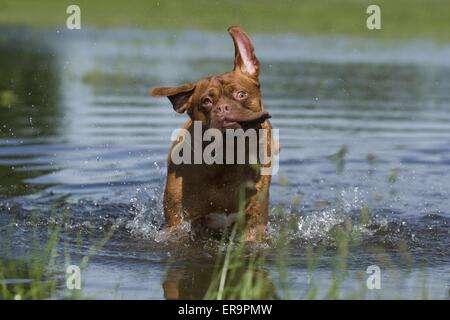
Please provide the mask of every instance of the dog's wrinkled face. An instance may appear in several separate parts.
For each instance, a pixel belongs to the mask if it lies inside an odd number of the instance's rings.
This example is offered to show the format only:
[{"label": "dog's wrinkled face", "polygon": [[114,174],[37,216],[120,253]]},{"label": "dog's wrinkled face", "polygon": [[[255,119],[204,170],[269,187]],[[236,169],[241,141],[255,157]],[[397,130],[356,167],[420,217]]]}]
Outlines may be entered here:
[{"label": "dog's wrinkled face", "polygon": [[210,77],[197,82],[174,87],[153,88],[152,96],[167,96],[178,113],[187,112],[193,121],[201,121],[206,128],[227,129],[247,128],[261,123],[270,117],[263,109],[261,102],[259,83],[259,63],[254,53],[253,46],[248,36],[239,27],[230,27],[228,30],[233,39],[235,47],[235,55],[234,70],[219,76]]}]

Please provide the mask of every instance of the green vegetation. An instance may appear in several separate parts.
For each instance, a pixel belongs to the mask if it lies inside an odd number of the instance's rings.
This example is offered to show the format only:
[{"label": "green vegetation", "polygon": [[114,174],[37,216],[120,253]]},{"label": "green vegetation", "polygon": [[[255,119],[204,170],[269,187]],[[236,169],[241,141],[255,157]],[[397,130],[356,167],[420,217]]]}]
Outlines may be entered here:
[{"label": "green vegetation", "polygon": [[[242,231],[244,224],[243,206],[242,202],[237,223],[229,230],[224,230],[215,259],[216,263],[207,281],[203,299],[364,299],[369,297],[366,285],[367,276],[364,271],[356,272],[350,270],[349,263],[350,257],[354,257],[362,247],[373,263],[382,266],[384,271],[395,273],[389,278],[401,276],[398,270],[412,271],[415,262],[404,240],[396,241],[387,247],[365,243],[364,236],[365,232],[372,227],[373,216],[371,210],[366,207],[362,208],[358,217],[352,218],[345,214],[342,222],[333,226],[320,243],[304,242],[304,254],[295,257],[291,255],[293,242],[290,236],[298,231],[299,214],[286,212],[281,206],[272,208],[271,214],[276,222],[276,234],[272,233],[265,243],[249,243],[244,240]],[[31,217],[28,231],[35,233],[26,260],[0,258],[0,299],[42,299],[55,298],[78,299],[86,298],[82,290],[69,291],[64,289],[66,267],[73,263],[68,244],[60,241],[66,237],[62,236],[63,227],[68,219],[67,208],[64,202],[55,204],[55,208],[64,208],[65,212],[59,213],[55,210],[48,219],[48,231],[43,235],[37,231],[42,222],[36,214]],[[97,229],[85,231],[88,235],[96,233],[95,239],[83,239],[86,234],[76,233],[76,244],[70,244],[71,247],[80,248],[75,262],[83,271],[87,268],[91,257],[107,243],[117,228],[113,225],[99,237]],[[307,290],[300,292],[293,292],[290,283],[291,275],[288,268],[296,264],[296,269],[305,271],[308,277]],[[3,247],[11,252],[5,256],[14,257],[14,233],[18,225],[12,220],[9,224],[0,227],[0,232],[5,233]],[[418,298],[427,299],[429,295],[426,273],[426,265],[421,265],[421,273]],[[325,266],[331,277],[326,282],[317,277],[316,271]],[[301,199],[297,197],[291,201],[293,206],[298,206]],[[396,179],[391,178],[392,172],[388,177],[389,184],[396,184]],[[349,281],[354,284],[352,289],[342,287]],[[283,189],[289,185],[288,179],[283,177]],[[189,284],[185,289],[191,290],[192,281],[188,280]],[[335,154],[343,154],[342,148]],[[201,287],[200,281],[194,285]],[[384,232],[381,228],[378,233]]]},{"label": "green vegetation", "polygon": [[0,92],[0,107],[4,107],[8,108],[12,106],[16,100],[17,98],[12,90],[3,90],[1,91]]},{"label": "green vegetation", "polygon": [[[275,220],[280,222],[280,227],[276,237],[269,239],[270,246],[276,253],[276,257],[269,257],[267,247],[245,242],[241,232],[244,224],[242,206],[238,221],[233,227],[228,238],[223,237],[221,247],[226,248],[224,253],[219,252],[209,289],[205,295],[205,299],[324,299],[366,299],[369,295],[366,282],[368,276],[364,271],[358,272],[349,272],[349,258],[362,246],[364,231],[371,227],[372,216],[371,211],[368,207],[363,207],[356,221],[347,216],[343,222],[334,226],[328,233],[325,242],[306,244],[304,256],[294,258],[289,255],[291,244],[289,234],[294,233],[298,227],[297,216],[288,213],[279,206],[272,209],[271,215],[275,215]],[[401,240],[396,243],[390,251],[383,247],[366,245],[368,253],[375,263],[392,271],[387,271],[392,279],[402,277],[397,270],[403,269],[411,271],[414,261],[405,242]],[[292,292],[289,283],[289,272],[288,267],[293,264],[302,265],[302,269],[307,270],[308,276],[308,286],[305,292]],[[330,249],[334,252],[331,259],[331,281],[324,282],[317,278],[315,273],[329,256]],[[429,299],[425,265],[420,270],[421,281],[417,297],[421,299]],[[343,158],[347,152],[348,147],[344,146],[335,154]],[[352,290],[343,289],[344,282],[350,280],[354,285]],[[283,188],[289,184],[287,178],[283,178]],[[388,182],[395,185],[396,179],[392,180],[389,175]],[[274,276],[278,279],[276,286],[271,280]],[[268,271],[268,265],[275,266],[275,270]],[[393,258],[392,253],[399,256],[398,260]],[[368,158],[376,159],[375,155],[371,154]],[[291,202],[298,204],[299,199],[295,199]],[[398,299],[402,298],[399,292]]]},{"label": "green vegetation", "polygon": [[[147,28],[155,30],[167,30],[180,31],[188,29],[224,31],[229,25],[239,25],[252,32],[284,33],[363,36],[384,39],[411,38],[425,38],[446,41],[450,40],[450,2],[446,0],[380,0],[375,3],[381,7],[382,21],[382,30],[373,31],[366,29],[367,7],[374,1],[362,0],[306,0],[290,1],[254,0],[240,1],[236,0],[222,1],[192,0],[133,0],[112,2],[104,0],[93,1],[81,0],[76,3],[81,6],[82,25],[94,27],[116,27]],[[0,11],[0,25],[21,25],[33,27],[64,27],[67,16],[66,9],[74,1],[62,0],[43,0],[39,1],[25,0],[3,0]]]},{"label": "green vegetation", "polygon": [[[244,225],[244,220],[243,205],[239,213],[238,221],[233,226],[230,237],[227,239],[223,238],[221,246],[226,246],[225,256],[219,253],[216,263],[216,267],[213,273],[212,280],[204,298],[221,300],[228,299],[237,299],[241,300],[254,299],[272,299],[277,297],[274,287],[267,272],[263,269],[266,259],[264,252],[259,252],[258,250],[248,251],[247,244],[242,236],[242,229]],[[226,229],[224,235],[228,234]]]},{"label": "green vegetation", "polygon": [[[355,248],[359,247],[362,240],[362,230],[370,225],[371,214],[368,208],[362,208],[359,222],[348,219],[331,229],[328,234],[329,242],[318,244],[306,244],[304,257],[289,257],[291,242],[288,235],[296,228],[295,217],[287,214],[280,208],[274,208],[273,212],[282,223],[277,236],[269,239],[270,245],[245,242],[242,236],[243,214],[231,230],[226,230],[218,248],[219,252],[204,299],[344,299],[367,299],[366,274],[362,271],[356,275],[348,269],[348,260]],[[65,269],[73,263],[65,244],[60,242],[64,219],[54,216],[54,223],[48,227],[48,236],[45,241],[34,239],[27,261],[0,259],[0,299],[52,299],[56,298],[75,299],[97,298],[85,296],[82,290],[65,291]],[[401,262],[395,262],[383,248],[373,248],[371,254],[375,263],[394,270],[397,263],[407,267],[414,264],[405,242],[398,242],[396,249],[401,258]],[[308,281],[307,291],[302,292],[293,292],[289,282],[290,275],[288,268],[292,263],[307,271]],[[82,271],[88,267],[90,258],[108,242],[115,230],[114,226],[105,233],[100,241],[90,241],[91,245],[87,251],[81,254],[82,258],[77,260]],[[326,282],[316,276],[315,272],[330,255],[324,253],[331,250],[335,253],[331,260],[331,280]],[[421,279],[419,298],[428,299],[428,285],[424,266]],[[355,284],[354,290],[343,289],[343,282],[349,280]],[[1,232],[10,232],[14,224],[1,227]],[[81,234],[77,241],[81,247]],[[35,220],[32,225],[39,224]]]},{"label": "green vegetation", "polygon": [[[48,238],[42,249],[38,240],[34,239],[29,259],[28,261],[18,260],[0,260],[0,299],[4,300],[9,299],[21,300],[24,299],[44,299],[50,297],[55,297],[58,280],[52,273],[55,265],[56,249],[59,237],[61,226],[50,227]],[[14,224],[2,227],[2,231],[7,233],[9,228],[14,226]]]},{"label": "green vegetation", "polygon": [[[305,256],[298,258],[288,257],[290,242],[287,236],[290,228],[288,223],[282,228],[278,239],[273,239],[277,254],[275,258],[268,258],[268,248],[250,243],[246,243],[240,235],[240,227],[239,223],[234,226],[228,239],[223,242],[225,252],[219,255],[209,288],[203,299],[216,299],[220,300],[237,299],[367,299],[370,292],[366,286],[367,275],[364,271],[356,272],[349,270],[348,261],[352,251],[359,246],[362,240],[362,231],[369,225],[370,213],[369,208],[362,208],[359,221],[346,220],[341,224],[334,227],[328,234],[330,240],[329,244],[307,245]],[[395,268],[398,264],[407,269],[413,265],[413,261],[404,242],[399,242],[395,249],[400,257],[400,261],[395,261],[385,249],[377,247],[372,248],[371,256],[377,264],[395,271],[387,271],[391,277],[397,279],[401,276]],[[305,292],[293,292],[290,286],[288,268],[289,264],[302,265],[307,272],[308,285]],[[318,278],[316,272],[326,258],[325,251],[329,251],[332,246],[335,253],[331,261],[331,280],[326,282]],[[421,281],[417,298],[428,299],[428,285],[424,267],[421,271]],[[353,289],[343,288],[344,283],[353,283]],[[268,266],[274,265],[275,269],[268,270]],[[275,277],[278,283],[272,282]],[[399,292],[398,299],[402,298]]]},{"label": "green vegetation", "polygon": [[330,160],[336,164],[336,171],[338,174],[342,173],[343,170],[345,165],[345,159],[348,152],[348,147],[345,145],[343,145],[336,153],[327,157]]},{"label": "green vegetation", "polygon": [[391,185],[396,183],[398,179],[400,172],[401,171],[397,168],[395,168],[391,170],[388,177],[388,180]]},{"label": "green vegetation", "polygon": [[[72,264],[71,256],[67,249],[67,244],[61,242],[61,232],[66,220],[67,212],[59,215],[54,211],[50,220],[54,222],[49,224],[45,239],[39,238],[36,226],[31,230],[33,233],[33,240],[29,249],[26,260],[0,258],[0,300],[30,300],[53,299],[63,296],[66,299],[78,299],[83,298],[81,290],[70,290],[63,291],[62,289],[65,284],[65,271],[67,267]],[[80,254],[81,258],[78,264],[80,270],[85,270],[91,257],[106,244],[113,234],[115,230],[114,224],[109,230],[105,232],[102,238],[89,246],[88,251]],[[13,222],[0,228],[0,232],[4,232],[10,236],[11,242],[3,243],[4,248],[8,248],[12,253],[14,250],[13,239],[12,235],[17,224]],[[34,214],[31,218],[31,225],[37,226],[39,223],[37,216]],[[78,240],[80,247],[82,238],[78,233]]]}]

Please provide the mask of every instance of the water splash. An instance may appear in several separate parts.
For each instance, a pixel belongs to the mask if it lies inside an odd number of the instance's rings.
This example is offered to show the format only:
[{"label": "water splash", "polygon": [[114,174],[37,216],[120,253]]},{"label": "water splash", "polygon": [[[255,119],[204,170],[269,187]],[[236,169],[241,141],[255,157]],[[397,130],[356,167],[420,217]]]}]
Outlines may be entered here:
[{"label": "water splash", "polygon": [[148,186],[138,187],[136,190],[136,194],[130,199],[131,207],[130,211],[134,218],[126,224],[126,227],[132,236],[148,239],[153,239],[158,242],[162,241],[164,238],[164,231],[160,230],[164,222],[163,196],[164,190],[164,175],[160,167],[157,162],[154,162],[154,167],[156,167],[159,174],[160,175],[158,183]]}]

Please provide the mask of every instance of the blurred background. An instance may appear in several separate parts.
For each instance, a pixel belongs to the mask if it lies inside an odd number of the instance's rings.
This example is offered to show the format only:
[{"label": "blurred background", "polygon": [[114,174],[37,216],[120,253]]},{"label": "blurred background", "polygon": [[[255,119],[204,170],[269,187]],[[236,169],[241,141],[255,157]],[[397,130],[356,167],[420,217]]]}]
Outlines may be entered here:
[{"label": "blurred background", "polygon": [[[33,246],[65,265],[68,256],[77,265],[112,225],[117,228],[110,240],[94,254],[83,276],[84,295],[99,298],[165,298],[163,283],[178,287],[179,298],[203,298],[211,280],[219,244],[208,238],[174,245],[162,240],[162,192],[170,135],[187,117],[174,113],[167,100],[149,97],[148,91],[151,86],[176,85],[231,70],[235,51],[226,30],[231,25],[240,25],[252,38],[261,66],[261,82],[264,105],[272,115],[271,123],[280,130],[281,153],[279,174],[272,179],[269,237],[273,240],[286,231],[286,275],[292,298],[449,298],[450,148],[450,0],[329,1],[201,1],[49,1],[0,0],[0,231],[0,282],[17,294],[38,282],[31,266]],[[279,249],[273,244],[264,249],[268,258],[262,269],[276,296],[282,296],[284,288],[277,272]],[[383,273],[382,290],[363,291],[359,285],[368,265],[379,265]],[[65,297],[64,268],[53,266],[51,278],[57,280],[53,290],[34,297]],[[381,7],[381,30],[367,30],[367,8],[372,3]],[[81,30],[68,30],[66,8],[73,3],[81,8]],[[346,276],[336,276],[336,253],[344,253]],[[57,239],[43,250],[53,227],[60,227]],[[342,249],[342,238],[336,239],[336,230],[342,230],[351,248]],[[311,252],[318,253],[317,259],[311,271]]]},{"label": "blurred background", "polygon": [[[397,39],[402,38],[418,39],[423,38],[445,41],[449,40],[450,3],[446,0],[391,0],[370,1],[360,0],[322,1],[308,0],[283,0],[279,1],[261,0],[240,1],[236,0],[220,1],[195,0],[177,1],[130,0],[126,1],[71,1],[45,0],[37,2],[30,0],[3,0],[0,15],[0,23],[6,25],[55,28],[65,26],[66,17],[64,13],[69,5],[76,4],[82,8],[83,26],[106,28],[140,28],[165,31],[196,30],[222,31],[231,25],[239,25],[251,32],[310,34],[315,35],[342,35]],[[382,7],[382,31],[370,32],[365,26],[366,8],[372,4]]]}]

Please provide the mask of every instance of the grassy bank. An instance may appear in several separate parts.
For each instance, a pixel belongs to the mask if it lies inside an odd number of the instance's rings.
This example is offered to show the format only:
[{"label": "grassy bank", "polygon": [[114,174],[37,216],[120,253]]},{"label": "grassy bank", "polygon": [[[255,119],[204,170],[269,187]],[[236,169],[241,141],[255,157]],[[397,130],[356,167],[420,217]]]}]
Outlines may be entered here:
[{"label": "grassy bank", "polygon": [[[450,2],[446,0],[381,0],[377,1],[357,0],[298,0],[294,1],[252,0],[240,1],[236,0],[224,1],[190,0],[131,0],[114,2],[103,0],[92,1],[44,0],[39,1],[27,0],[2,0],[0,12],[0,25],[39,27],[65,27],[67,5],[77,3],[81,8],[82,26],[101,27],[123,27],[178,31],[187,29],[224,31],[230,25],[240,25],[252,32],[271,32],[275,33],[290,32],[299,34],[346,35],[386,39],[411,39],[422,38],[443,41],[450,41]],[[366,29],[367,9],[369,4],[378,4],[381,8],[382,30],[371,30]]]}]

